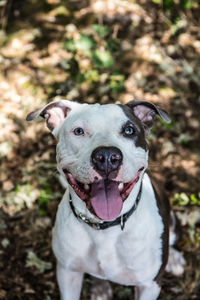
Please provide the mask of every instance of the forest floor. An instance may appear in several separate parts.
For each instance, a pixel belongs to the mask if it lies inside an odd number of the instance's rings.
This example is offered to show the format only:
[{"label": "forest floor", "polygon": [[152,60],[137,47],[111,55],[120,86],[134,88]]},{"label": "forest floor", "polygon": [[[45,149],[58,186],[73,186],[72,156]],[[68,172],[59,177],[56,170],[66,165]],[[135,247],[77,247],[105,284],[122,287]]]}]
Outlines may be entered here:
[{"label": "forest floor", "polygon": [[[200,104],[200,9],[198,1],[184,1],[185,7],[181,6],[178,0],[164,11],[160,1],[100,0],[83,1],[75,0],[63,1],[59,0],[31,1],[16,0],[7,2],[7,6],[0,6],[2,28],[0,35],[0,180],[1,187],[0,198],[0,299],[26,299],[49,300],[59,299],[59,294],[55,274],[55,261],[51,248],[51,232],[55,218],[56,210],[63,193],[57,177],[55,154],[56,142],[41,121],[27,124],[25,120],[27,114],[54,99],[64,98],[81,102],[94,103],[125,103],[135,98],[151,101],[168,111],[173,121],[170,125],[161,124],[158,119],[149,137],[150,151],[150,169],[162,182],[173,207],[180,219],[183,231],[182,238],[177,247],[183,253],[187,263],[183,277],[175,277],[169,274],[165,274],[160,300],[200,300],[200,191],[199,183],[200,173],[200,132],[199,128]],[[134,289],[113,284],[114,300],[133,299]],[[85,300],[89,298],[92,279],[86,275],[81,299]]]}]

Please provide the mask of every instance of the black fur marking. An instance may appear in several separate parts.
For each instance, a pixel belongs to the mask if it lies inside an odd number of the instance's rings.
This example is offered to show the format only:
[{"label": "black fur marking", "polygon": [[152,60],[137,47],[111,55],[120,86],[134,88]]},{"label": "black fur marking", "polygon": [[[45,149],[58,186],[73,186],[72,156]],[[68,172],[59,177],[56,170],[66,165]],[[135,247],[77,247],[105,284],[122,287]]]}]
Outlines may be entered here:
[{"label": "black fur marking", "polygon": [[135,129],[135,134],[129,137],[125,136],[128,138],[133,140],[136,146],[136,147],[140,147],[144,149],[146,151],[148,148],[147,141],[146,143],[145,137],[145,133],[144,128],[142,124],[138,119],[136,116],[134,116],[132,109],[126,105],[120,105],[119,103],[119,106],[123,111],[129,120],[124,126],[126,126],[128,123],[133,125]]}]

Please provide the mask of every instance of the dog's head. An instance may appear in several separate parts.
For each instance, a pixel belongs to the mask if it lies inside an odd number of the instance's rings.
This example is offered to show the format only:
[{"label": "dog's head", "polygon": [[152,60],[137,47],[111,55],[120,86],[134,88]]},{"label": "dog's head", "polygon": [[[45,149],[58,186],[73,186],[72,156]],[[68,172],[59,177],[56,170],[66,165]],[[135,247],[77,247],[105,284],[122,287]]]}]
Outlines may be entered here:
[{"label": "dog's head", "polygon": [[148,147],[145,138],[153,124],[155,116],[158,115],[166,122],[170,122],[170,118],[166,112],[158,108],[150,102],[134,100],[125,105],[119,105],[109,104],[105,105],[93,104],[95,105],[81,104],[65,100],[60,100],[49,103],[41,109],[31,113],[27,116],[27,120],[30,121],[40,116],[45,119],[48,127],[58,140],[57,149],[57,154],[58,170],[66,179],[80,199],[84,201],[91,212],[101,219],[106,220],[111,220],[117,218],[123,208],[123,203],[133,190],[135,185],[142,175],[147,167],[148,161]]}]

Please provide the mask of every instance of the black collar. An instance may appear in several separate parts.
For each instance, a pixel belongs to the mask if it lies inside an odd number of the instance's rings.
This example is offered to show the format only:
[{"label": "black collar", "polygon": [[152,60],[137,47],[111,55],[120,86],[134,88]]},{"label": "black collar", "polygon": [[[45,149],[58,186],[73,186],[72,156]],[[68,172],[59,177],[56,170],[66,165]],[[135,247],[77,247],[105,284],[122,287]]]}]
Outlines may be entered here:
[{"label": "black collar", "polygon": [[99,222],[94,222],[90,219],[85,216],[81,213],[77,213],[75,208],[72,202],[71,196],[70,194],[70,198],[69,203],[73,213],[76,218],[84,222],[93,228],[97,230],[103,230],[116,225],[120,225],[121,226],[121,230],[123,230],[126,222],[128,219],[137,208],[139,202],[141,198],[142,190],[142,180],[141,183],[139,191],[135,202],[131,209],[127,212],[121,216],[112,221],[105,221],[98,223]]}]

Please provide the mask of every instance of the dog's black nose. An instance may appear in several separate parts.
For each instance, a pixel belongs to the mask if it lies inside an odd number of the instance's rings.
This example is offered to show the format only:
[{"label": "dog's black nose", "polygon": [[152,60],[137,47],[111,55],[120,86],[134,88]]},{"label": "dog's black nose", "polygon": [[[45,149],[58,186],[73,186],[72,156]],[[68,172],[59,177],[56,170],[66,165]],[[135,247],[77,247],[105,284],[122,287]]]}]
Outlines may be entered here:
[{"label": "dog's black nose", "polygon": [[118,170],[122,162],[123,156],[121,152],[118,148],[114,147],[99,147],[95,149],[92,154],[92,163],[97,172],[101,174],[101,175],[105,175],[107,176],[112,172]]}]

